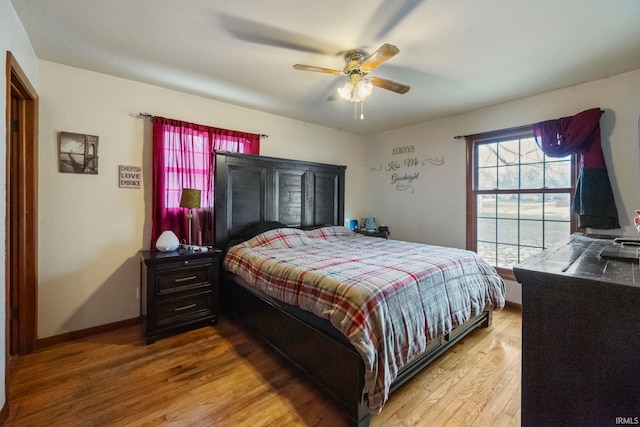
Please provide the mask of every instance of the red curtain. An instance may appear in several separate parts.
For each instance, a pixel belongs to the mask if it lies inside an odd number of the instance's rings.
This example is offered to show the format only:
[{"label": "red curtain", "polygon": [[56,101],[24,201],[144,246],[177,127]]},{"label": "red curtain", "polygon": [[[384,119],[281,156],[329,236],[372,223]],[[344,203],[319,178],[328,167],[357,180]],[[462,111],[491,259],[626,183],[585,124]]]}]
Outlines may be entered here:
[{"label": "red curtain", "polygon": [[575,196],[572,205],[572,212],[578,214],[580,228],[614,229],[619,228],[618,215],[611,187],[601,146],[601,135],[599,122],[602,112],[599,108],[584,111],[574,116],[541,122],[533,125],[535,140],[544,153],[552,157],[563,157],[575,153],[579,154],[580,167]]},{"label": "red curtain", "polygon": [[214,197],[213,189],[214,165],[214,151],[219,150],[252,154],[259,154],[260,142],[260,135],[217,128],[154,116],[153,121],[153,180],[151,249],[155,249],[155,241],[164,230],[171,230],[182,240],[188,241],[188,230],[187,209],[179,207],[182,188],[193,188],[201,190],[201,208],[194,211],[192,237],[192,241],[197,243],[197,235],[201,235],[203,244],[213,245],[213,219]]}]

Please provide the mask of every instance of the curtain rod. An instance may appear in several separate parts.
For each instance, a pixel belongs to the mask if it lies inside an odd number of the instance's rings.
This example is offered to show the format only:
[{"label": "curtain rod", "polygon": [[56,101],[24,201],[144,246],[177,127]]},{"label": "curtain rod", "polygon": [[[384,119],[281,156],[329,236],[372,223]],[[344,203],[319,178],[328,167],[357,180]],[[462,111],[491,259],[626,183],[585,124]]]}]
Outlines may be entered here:
[{"label": "curtain rod", "polygon": [[[148,118],[150,119],[154,117],[153,115],[145,112],[140,112],[136,114],[132,113],[131,116],[137,118],[141,118],[143,119]],[[259,134],[261,138],[267,139],[270,136],[267,134]]]}]

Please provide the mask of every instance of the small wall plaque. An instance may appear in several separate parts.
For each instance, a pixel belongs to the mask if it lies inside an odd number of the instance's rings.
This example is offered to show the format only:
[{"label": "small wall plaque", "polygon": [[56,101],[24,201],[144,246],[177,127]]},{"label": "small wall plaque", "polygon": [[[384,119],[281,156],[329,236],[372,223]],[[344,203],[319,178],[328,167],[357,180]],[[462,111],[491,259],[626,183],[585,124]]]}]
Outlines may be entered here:
[{"label": "small wall plaque", "polygon": [[141,178],[141,166],[135,166],[119,165],[119,187],[124,188],[140,188]]}]

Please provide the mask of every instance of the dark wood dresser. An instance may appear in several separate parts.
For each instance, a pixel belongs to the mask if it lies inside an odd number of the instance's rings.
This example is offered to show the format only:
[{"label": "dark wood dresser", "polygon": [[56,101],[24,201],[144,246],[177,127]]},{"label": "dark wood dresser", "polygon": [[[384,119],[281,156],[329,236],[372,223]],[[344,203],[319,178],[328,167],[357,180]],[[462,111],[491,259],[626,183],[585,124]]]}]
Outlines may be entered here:
[{"label": "dark wood dresser", "polygon": [[172,335],[183,331],[217,323],[218,317],[218,301],[220,258],[222,253],[218,250],[204,252],[168,252],[142,251],[138,252],[141,262],[140,295],[140,317],[146,343],[151,344],[160,338]]},{"label": "dark wood dresser", "polygon": [[636,425],[640,416],[640,270],[637,262],[613,260],[600,257],[601,250],[615,245],[610,236],[574,234],[566,243],[546,250],[513,268],[516,278],[522,285],[522,400],[521,413],[523,426],[596,426],[624,424],[635,420]]}]

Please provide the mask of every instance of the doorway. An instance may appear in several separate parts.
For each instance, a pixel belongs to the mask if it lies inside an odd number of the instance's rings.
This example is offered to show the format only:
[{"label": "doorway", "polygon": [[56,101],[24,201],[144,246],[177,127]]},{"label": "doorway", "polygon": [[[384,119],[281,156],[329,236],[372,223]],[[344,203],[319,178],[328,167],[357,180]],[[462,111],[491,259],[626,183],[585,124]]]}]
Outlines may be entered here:
[{"label": "doorway", "polygon": [[6,197],[5,252],[6,318],[7,372],[10,372],[11,361],[17,356],[34,352],[37,335],[37,189],[38,164],[37,160],[38,98],[34,89],[12,54],[7,52],[7,101],[6,172],[7,188]]}]

